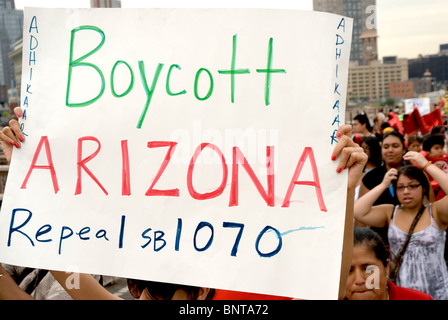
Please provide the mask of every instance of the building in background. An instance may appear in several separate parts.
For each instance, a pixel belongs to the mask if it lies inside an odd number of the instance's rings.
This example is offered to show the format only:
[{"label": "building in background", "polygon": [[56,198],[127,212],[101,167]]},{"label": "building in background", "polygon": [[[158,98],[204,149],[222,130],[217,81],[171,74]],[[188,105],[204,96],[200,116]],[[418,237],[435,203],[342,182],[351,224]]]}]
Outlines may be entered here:
[{"label": "building in background", "polygon": [[121,8],[121,0],[90,0],[91,9],[92,8]]},{"label": "building in background", "polygon": [[8,101],[8,90],[15,85],[14,69],[13,62],[9,56],[9,52],[13,50],[14,46],[14,43],[22,37],[23,27],[23,10],[16,10],[14,0],[0,0],[0,103],[3,104]]},{"label": "building in background", "polygon": [[23,38],[21,37],[12,45],[11,50],[8,54],[13,63],[14,73],[14,79],[16,87],[17,92],[20,96],[21,88],[21,84],[22,66],[22,62]]},{"label": "building in background", "polygon": [[350,60],[353,61],[357,61],[359,65],[365,65],[368,63],[364,58],[362,52],[362,43],[360,36],[365,30],[372,29],[376,30],[376,21],[375,12],[376,0],[313,0],[313,10],[317,11],[333,13],[353,18],[353,31],[351,47]]},{"label": "building in background", "polygon": [[[375,101],[383,101],[391,97],[390,92],[390,85],[391,83],[408,81],[408,60],[404,58],[390,57],[384,57],[383,61],[377,60],[371,62],[372,89],[373,99]],[[369,99],[369,66],[365,65],[361,65],[356,61],[349,63],[348,94],[348,102],[354,104],[366,103]]]},{"label": "building in background", "polygon": [[389,97],[395,99],[395,100],[408,99],[413,98],[415,94],[414,89],[414,83],[411,81],[394,81],[389,83]]},{"label": "building in background", "polygon": [[[396,99],[409,98],[415,96],[415,82],[409,81],[408,59],[402,58],[397,58],[396,56],[384,57],[379,61],[380,55],[378,51],[377,43],[378,31],[376,25],[376,0],[313,0],[313,10],[338,14],[353,18],[353,32],[350,59],[348,83],[347,107],[359,107],[361,112],[375,113],[372,105],[382,103],[391,98]],[[419,76],[424,75],[422,71]]]},{"label": "building in background", "polygon": [[448,44],[440,44],[440,50],[439,50],[441,54],[448,54]]},{"label": "building in background", "polygon": [[430,82],[430,90],[439,90],[448,88],[448,44],[441,44],[440,47],[439,53],[417,57],[417,58],[409,60],[409,78],[416,83],[417,94],[427,92],[428,82]]}]

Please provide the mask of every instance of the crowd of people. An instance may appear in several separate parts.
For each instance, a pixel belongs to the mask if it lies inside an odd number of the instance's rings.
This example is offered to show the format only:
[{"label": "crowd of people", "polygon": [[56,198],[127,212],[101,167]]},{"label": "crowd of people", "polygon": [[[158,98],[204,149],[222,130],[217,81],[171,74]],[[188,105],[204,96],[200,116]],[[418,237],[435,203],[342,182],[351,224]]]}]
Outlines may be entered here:
[{"label": "crowd of people", "polygon": [[[377,115],[372,126],[367,116],[361,113],[355,117],[353,125],[342,125],[338,131],[338,142],[331,156],[334,161],[338,161],[337,172],[348,169],[346,217],[341,272],[340,299],[357,300],[448,300],[448,270],[446,257],[446,230],[448,226],[448,199],[445,195],[448,191],[448,156],[446,152],[446,141],[447,135],[445,126],[434,127],[432,131],[423,137],[418,135],[404,136],[389,126],[383,113]],[[21,268],[17,271],[17,267],[0,264],[0,299],[114,299],[118,298],[106,290],[97,276],[78,274],[80,284],[77,289],[66,286],[71,273]],[[128,288],[133,297],[140,299],[192,299],[196,300],[213,299],[237,300],[242,299],[293,299],[286,297],[277,297],[229,291],[128,279]],[[7,160],[11,159],[12,149],[25,142],[18,121],[13,120],[0,133],[0,141]],[[30,283],[36,283],[36,279],[40,281],[40,289],[36,286],[29,289]],[[20,119],[22,109],[16,108],[16,113]]]},{"label": "crowd of people", "polygon": [[448,300],[448,274],[446,254],[446,230],[448,226],[448,197],[444,197],[448,189],[448,156],[446,152],[446,126],[436,126],[424,136],[415,133],[411,135],[402,134],[386,123],[378,126],[379,131],[369,127],[367,115],[361,114],[354,118],[354,140],[357,134],[362,135],[360,144],[368,155],[369,161],[359,182],[354,208],[355,226],[375,231],[390,250],[389,271],[389,281],[395,285],[420,291],[426,293],[434,300]]}]

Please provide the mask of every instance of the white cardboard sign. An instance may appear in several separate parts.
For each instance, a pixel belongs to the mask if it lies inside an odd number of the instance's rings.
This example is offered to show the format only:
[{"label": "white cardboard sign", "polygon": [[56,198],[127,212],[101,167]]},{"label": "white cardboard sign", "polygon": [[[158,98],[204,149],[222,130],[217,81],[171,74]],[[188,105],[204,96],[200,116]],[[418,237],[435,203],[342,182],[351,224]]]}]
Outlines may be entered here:
[{"label": "white cardboard sign", "polygon": [[419,98],[407,99],[405,101],[405,113],[408,114],[412,113],[414,110],[415,105],[418,109],[421,116],[425,115],[429,113],[430,111],[430,99],[427,97],[423,98]]},{"label": "white cardboard sign", "polygon": [[22,91],[21,98],[24,114],[21,124],[27,139],[22,147],[14,151],[0,216],[0,261],[12,264],[59,270],[76,270],[82,272],[312,299],[336,299],[338,291],[346,197],[346,174],[336,174],[337,162],[330,159],[336,141],[335,132],[344,121],[349,54],[353,20],[332,14],[291,10],[255,9],[53,9],[25,8]]}]

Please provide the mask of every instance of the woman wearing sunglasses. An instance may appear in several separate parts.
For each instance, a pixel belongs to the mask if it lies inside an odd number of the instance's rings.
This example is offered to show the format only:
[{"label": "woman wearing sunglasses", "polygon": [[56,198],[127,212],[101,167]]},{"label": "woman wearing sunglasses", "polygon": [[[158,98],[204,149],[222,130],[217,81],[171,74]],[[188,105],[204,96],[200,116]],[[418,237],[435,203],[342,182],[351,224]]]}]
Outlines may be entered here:
[{"label": "woman wearing sunglasses", "polygon": [[[392,257],[391,266],[391,280],[400,286],[418,290],[427,293],[437,300],[448,300],[448,271],[444,258],[445,232],[448,226],[448,196],[432,203],[428,203],[430,187],[426,173],[439,183],[440,187],[446,193],[448,189],[448,175],[425,158],[422,154],[410,151],[403,158],[413,164],[396,169],[389,170],[381,183],[366,194],[355,203],[354,212],[355,218],[368,226],[377,227],[388,227],[388,238]],[[395,205],[389,204],[373,205],[377,198],[392,185],[399,204]]]}]

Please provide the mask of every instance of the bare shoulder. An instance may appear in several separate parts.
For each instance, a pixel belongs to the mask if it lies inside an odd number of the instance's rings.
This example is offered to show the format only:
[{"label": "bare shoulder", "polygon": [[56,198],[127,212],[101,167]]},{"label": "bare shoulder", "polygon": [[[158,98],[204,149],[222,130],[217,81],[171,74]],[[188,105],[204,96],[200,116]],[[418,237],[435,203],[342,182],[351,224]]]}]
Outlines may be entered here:
[{"label": "bare shoulder", "polygon": [[432,214],[440,229],[445,230],[448,228],[448,198],[446,195],[444,198],[431,204],[431,210]]}]

